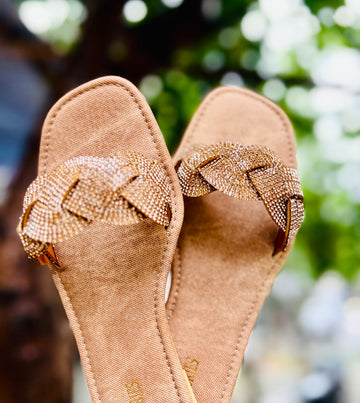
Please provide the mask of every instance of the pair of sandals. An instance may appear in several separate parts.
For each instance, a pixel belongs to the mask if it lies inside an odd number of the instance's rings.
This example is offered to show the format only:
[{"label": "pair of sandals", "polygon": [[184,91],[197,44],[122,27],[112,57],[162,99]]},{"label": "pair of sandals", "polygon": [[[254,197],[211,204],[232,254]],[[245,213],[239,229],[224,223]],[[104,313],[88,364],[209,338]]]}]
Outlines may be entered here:
[{"label": "pair of sandals", "polygon": [[[173,402],[194,403],[229,402],[243,358],[245,348],[260,309],[290,249],[303,218],[303,199],[296,167],[294,135],[287,116],[273,103],[250,91],[222,86],[209,94],[196,112],[172,160],[155,119],[142,94],[127,80],[116,77],[104,77],[85,84],[65,95],[50,111],[43,126],[39,162],[39,176],[30,186],[26,194],[18,231],[27,254],[49,266],[74,333],[93,402],[168,403]],[[172,265],[172,282],[168,302],[164,303],[165,288]]]}]

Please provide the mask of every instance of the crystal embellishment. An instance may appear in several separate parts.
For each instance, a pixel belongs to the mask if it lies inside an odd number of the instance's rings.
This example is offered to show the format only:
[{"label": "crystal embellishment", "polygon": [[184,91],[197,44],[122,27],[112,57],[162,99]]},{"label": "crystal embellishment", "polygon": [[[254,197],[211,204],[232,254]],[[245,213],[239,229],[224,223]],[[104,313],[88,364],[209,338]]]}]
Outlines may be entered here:
[{"label": "crystal embellishment", "polygon": [[197,197],[205,195],[213,191],[217,190],[235,198],[245,200],[261,200],[264,204],[272,219],[279,228],[279,233],[275,248],[274,254],[285,249],[290,239],[294,238],[302,223],[304,215],[303,195],[297,170],[286,166],[277,155],[268,148],[264,146],[235,144],[228,142],[209,145],[196,145],[185,150],[177,166],[177,172],[183,194],[189,197]]},{"label": "crystal embellishment", "polygon": [[159,224],[165,226],[169,225],[170,190],[166,173],[159,163],[150,160],[139,154],[130,152],[121,153],[105,158],[101,157],[83,156],[73,158],[63,163],[52,171],[36,178],[29,187],[25,195],[22,215],[17,229],[25,250],[30,258],[38,259],[45,256],[52,261],[51,245],[73,237],[93,222],[97,221],[117,225],[126,225],[139,222],[147,217]]}]

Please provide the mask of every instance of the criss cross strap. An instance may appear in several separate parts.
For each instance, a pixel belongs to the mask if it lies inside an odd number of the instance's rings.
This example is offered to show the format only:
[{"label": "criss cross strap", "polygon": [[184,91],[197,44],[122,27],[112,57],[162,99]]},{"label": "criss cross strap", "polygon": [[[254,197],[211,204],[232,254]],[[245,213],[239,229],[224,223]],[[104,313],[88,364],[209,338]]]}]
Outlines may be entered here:
[{"label": "criss cross strap", "polygon": [[290,239],[294,237],[301,226],[304,215],[303,196],[297,170],[286,166],[277,155],[268,148],[264,146],[235,144],[227,142],[208,145],[197,145],[185,150],[177,166],[177,172],[183,194],[189,197],[197,197],[205,195],[213,191],[217,190],[235,198],[245,200],[261,200],[264,204],[273,221],[280,227],[274,251],[275,254],[286,249]]},{"label": "criss cross strap", "polygon": [[25,250],[30,258],[38,259],[42,263],[56,263],[56,259],[52,244],[71,238],[93,222],[102,222],[117,225],[126,225],[139,222],[147,217],[160,225],[168,226],[170,218],[170,191],[165,170],[155,161],[151,161],[136,153],[119,153],[107,158],[87,156],[76,157],[65,162],[51,172],[38,177],[30,185],[25,195],[22,215],[17,229]]}]

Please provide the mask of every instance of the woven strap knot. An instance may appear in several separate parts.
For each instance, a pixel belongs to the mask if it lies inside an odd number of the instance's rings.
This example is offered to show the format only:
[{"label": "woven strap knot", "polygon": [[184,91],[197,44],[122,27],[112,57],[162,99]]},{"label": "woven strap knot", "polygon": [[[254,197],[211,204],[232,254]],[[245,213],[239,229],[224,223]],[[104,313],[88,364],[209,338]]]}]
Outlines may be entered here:
[{"label": "woven strap knot", "polygon": [[116,225],[125,225],[139,222],[147,217],[164,226],[169,226],[169,215],[170,191],[166,174],[156,161],[151,161],[136,153],[120,153],[107,158],[86,156],[73,158],[65,162],[52,171],[35,179],[27,190],[24,201],[23,210],[18,229],[24,248],[30,258],[38,259],[42,262],[54,261],[53,244],[73,237],[94,221],[103,222]]},{"label": "woven strap knot", "polygon": [[297,170],[286,167],[279,157],[268,148],[264,146],[234,144],[229,142],[210,145],[197,145],[185,150],[182,158],[177,165],[177,172],[184,196],[197,197],[205,195],[213,191],[218,190],[237,199],[250,200],[261,200],[264,204],[272,219],[279,228],[279,232],[275,247],[274,254],[285,249],[290,239],[294,237],[301,226],[304,216],[303,195]]}]

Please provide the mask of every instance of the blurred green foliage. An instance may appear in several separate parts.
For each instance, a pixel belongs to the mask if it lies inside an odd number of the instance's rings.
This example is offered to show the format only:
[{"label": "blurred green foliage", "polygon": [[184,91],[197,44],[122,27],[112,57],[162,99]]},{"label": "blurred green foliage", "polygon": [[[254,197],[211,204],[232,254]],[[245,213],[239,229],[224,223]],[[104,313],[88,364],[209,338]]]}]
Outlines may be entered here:
[{"label": "blurred green foliage", "polygon": [[[219,0],[203,0],[202,5],[203,17],[209,28],[206,34],[191,44],[175,47],[170,55],[170,65],[151,71],[138,83],[153,109],[170,149],[174,150],[196,107],[211,88],[221,84],[243,85],[270,97],[286,111],[293,123],[297,137],[299,166],[305,196],[306,218],[287,265],[317,276],[328,269],[337,270],[351,280],[360,270],[360,120],[358,116],[360,108],[360,8],[358,0],[261,0],[257,1]],[[81,36],[81,25],[86,17],[86,1],[82,10],[75,0],[61,0],[70,4],[69,13],[60,24],[42,33],[42,37],[61,52],[70,52]],[[125,14],[119,17],[129,32],[144,24],[150,25],[160,15],[174,12],[166,1],[154,0],[137,1],[146,5],[147,12],[144,18],[134,22],[127,19]],[[120,39],[115,50],[114,44],[107,44],[109,57],[120,52],[127,57]],[[187,21],[179,21],[180,27],[186,33]],[[19,2],[19,8],[31,1]],[[182,1],[177,1],[178,7],[182,7]],[[69,23],[71,27],[73,34],[69,35]]]}]

